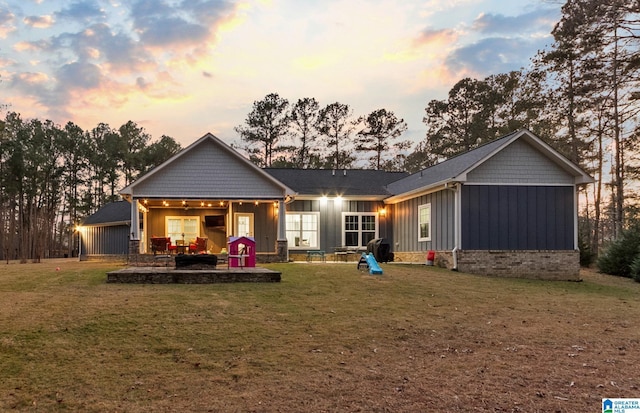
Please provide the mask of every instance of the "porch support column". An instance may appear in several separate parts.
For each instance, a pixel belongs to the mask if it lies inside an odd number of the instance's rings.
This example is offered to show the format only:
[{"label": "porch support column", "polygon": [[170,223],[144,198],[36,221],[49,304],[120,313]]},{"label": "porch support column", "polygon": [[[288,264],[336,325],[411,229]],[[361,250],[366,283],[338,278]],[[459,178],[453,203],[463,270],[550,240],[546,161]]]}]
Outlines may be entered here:
[{"label": "porch support column", "polygon": [[139,216],[139,207],[138,200],[132,198],[131,205],[131,220],[129,246],[129,261],[133,257],[137,257],[140,252],[140,239]]},{"label": "porch support column", "polygon": [[278,231],[276,245],[276,252],[278,259],[282,262],[287,262],[289,259],[288,248],[288,244],[286,236],[286,206],[284,200],[278,200]]},{"label": "porch support column", "polygon": [[133,199],[131,203],[131,240],[140,240],[139,221],[139,209],[138,200]]}]

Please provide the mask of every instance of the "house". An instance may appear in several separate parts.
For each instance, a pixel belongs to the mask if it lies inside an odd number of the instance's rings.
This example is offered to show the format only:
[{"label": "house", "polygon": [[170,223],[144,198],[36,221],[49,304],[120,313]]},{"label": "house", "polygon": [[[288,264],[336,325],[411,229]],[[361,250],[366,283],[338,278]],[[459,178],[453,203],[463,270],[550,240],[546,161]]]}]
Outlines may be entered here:
[{"label": "house", "polygon": [[85,219],[77,230],[80,236],[79,253],[81,257],[92,256],[109,256],[118,255],[123,256],[127,255],[129,247],[131,215],[131,210],[130,203],[126,201],[118,201],[107,204],[95,213]]},{"label": "house", "polygon": [[391,246],[398,262],[425,263],[427,251],[436,251],[436,262],[441,266],[472,273],[559,279],[577,279],[579,268],[577,232],[577,186],[593,182],[592,178],[528,130],[520,130],[414,174],[365,170],[318,170],[260,169],[212,134],[207,134],[120,192],[130,204],[131,242],[135,251],[148,252],[150,237],[159,235],[186,242],[197,237],[208,237],[208,252],[219,253],[230,236],[248,236],[255,239],[258,259],[304,259],[309,251],[344,259],[344,253],[364,250],[371,239],[384,238]]},{"label": "house", "polygon": [[208,252],[217,253],[226,248],[228,236],[249,236],[255,239],[257,252],[271,251],[273,247],[282,261],[288,259],[285,234],[285,204],[295,192],[252,163],[226,144],[211,134],[206,135],[123,189],[119,192],[131,204],[131,226],[132,240],[140,244],[137,248],[141,252],[149,252],[150,239],[157,236],[170,238],[172,242],[189,243],[200,237],[207,237]]},{"label": "house", "polygon": [[387,189],[394,194],[384,201],[394,209],[395,247],[398,255],[418,253],[406,259],[416,261],[425,250],[434,250],[443,260],[445,266],[471,273],[574,280],[579,278],[578,223],[577,186],[594,182],[591,177],[529,131],[519,130],[455,157],[388,185]]},{"label": "house", "polygon": [[265,169],[265,171],[295,191],[295,197],[287,204],[286,219],[286,234],[290,256],[295,260],[304,260],[308,250],[319,250],[329,254],[340,252],[354,253],[352,258],[356,258],[357,252],[365,250],[369,241],[378,238],[384,238],[389,242],[393,240],[393,230],[385,201],[391,194],[385,186],[409,175],[405,173],[371,170],[355,170]]}]

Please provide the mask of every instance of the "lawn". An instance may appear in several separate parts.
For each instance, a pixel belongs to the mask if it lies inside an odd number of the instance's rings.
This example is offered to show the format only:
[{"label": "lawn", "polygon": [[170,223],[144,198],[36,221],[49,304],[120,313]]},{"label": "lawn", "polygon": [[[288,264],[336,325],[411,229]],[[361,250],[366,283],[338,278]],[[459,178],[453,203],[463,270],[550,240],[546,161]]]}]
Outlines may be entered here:
[{"label": "lawn", "polygon": [[268,284],[160,285],[105,284],[107,270],[118,268],[118,264],[53,260],[37,264],[1,264],[0,279],[0,411],[83,412],[481,412],[600,412],[602,397],[640,397],[640,283],[585,271],[582,282],[552,282],[481,277],[417,265],[384,265],[382,277],[358,271],[353,264],[273,264],[268,267],[282,271],[282,283]]}]

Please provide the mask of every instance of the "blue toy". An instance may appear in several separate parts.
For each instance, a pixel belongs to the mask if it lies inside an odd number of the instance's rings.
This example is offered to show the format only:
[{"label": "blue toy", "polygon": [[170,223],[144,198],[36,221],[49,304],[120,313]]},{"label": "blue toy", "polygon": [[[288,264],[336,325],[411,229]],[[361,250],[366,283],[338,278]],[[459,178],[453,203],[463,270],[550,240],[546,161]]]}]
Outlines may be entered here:
[{"label": "blue toy", "polygon": [[359,270],[361,265],[366,265],[369,269],[369,273],[372,275],[382,275],[383,271],[374,257],[373,253],[365,254],[363,252],[357,267]]}]

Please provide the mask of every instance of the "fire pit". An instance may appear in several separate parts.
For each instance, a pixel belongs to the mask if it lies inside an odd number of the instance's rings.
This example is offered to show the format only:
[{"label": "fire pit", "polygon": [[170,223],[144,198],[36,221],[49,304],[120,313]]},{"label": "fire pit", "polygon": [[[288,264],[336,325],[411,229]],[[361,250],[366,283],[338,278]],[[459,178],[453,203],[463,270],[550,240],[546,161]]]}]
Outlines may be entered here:
[{"label": "fire pit", "polygon": [[189,269],[198,270],[215,269],[217,264],[217,256],[210,254],[196,254],[194,255],[180,254],[175,257],[175,269]]}]

